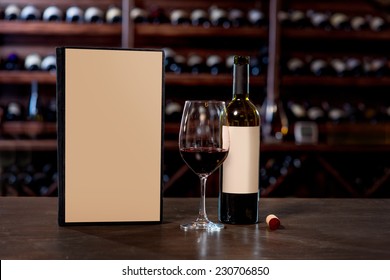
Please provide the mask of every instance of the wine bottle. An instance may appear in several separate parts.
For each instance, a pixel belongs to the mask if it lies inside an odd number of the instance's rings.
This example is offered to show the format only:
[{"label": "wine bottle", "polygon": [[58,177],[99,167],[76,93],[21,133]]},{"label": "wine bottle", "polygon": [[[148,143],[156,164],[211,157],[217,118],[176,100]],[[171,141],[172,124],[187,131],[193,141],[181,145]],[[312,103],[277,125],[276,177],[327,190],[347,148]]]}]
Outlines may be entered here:
[{"label": "wine bottle", "polygon": [[63,17],[63,13],[61,9],[60,9],[56,6],[49,6],[44,10],[42,18],[45,21],[62,21]]},{"label": "wine bottle", "polygon": [[4,19],[7,20],[16,20],[20,18],[21,10],[18,6],[14,4],[11,4],[7,6],[4,11]]},{"label": "wine bottle", "polygon": [[26,5],[21,11],[20,18],[23,20],[29,21],[30,20],[37,20],[41,19],[41,12],[39,9],[32,5]]},{"label": "wine bottle", "polygon": [[24,65],[26,70],[33,71],[41,70],[40,69],[42,60],[40,55],[35,53],[34,53],[26,56]]},{"label": "wine bottle", "polygon": [[163,8],[162,8],[158,6],[152,6],[150,10],[149,11],[149,21],[154,24],[158,24],[167,23],[169,22],[169,18],[167,16]]},{"label": "wine bottle", "polygon": [[186,72],[186,60],[184,56],[182,55],[175,54],[173,58],[173,60],[171,64],[170,65],[169,69],[170,71],[175,73],[178,74],[185,72]]},{"label": "wine bottle", "polygon": [[84,16],[84,20],[89,23],[102,23],[104,19],[104,14],[102,10],[100,8],[96,7],[90,7],[86,9]]},{"label": "wine bottle", "polygon": [[316,76],[321,76],[332,75],[332,73],[331,69],[328,64],[324,59],[320,59],[313,59],[310,63],[310,72]]},{"label": "wine bottle", "polygon": [[329,20],[333,28],[339,30],[350,30],[351,28],[350,19],[346,14],[339,12],[331,15]]},{"label": "wine bottle", "polygon": [[163,48],[165,60],[164,58],[164,65],[166,73],[171,71],[171,66],[173,62],[174,64],[174,56],[177,54],[170,48]]},{"label": "wine bottle", "polygon": [[233,27],[239,27],[244,26],[248,24],[245,14],[242,10],[238,9],[231,9],[228,14],[228,17]]},{"label": "wine bottle", "polygon": [[351,26],[352,30],[356,31],[367,30],[369,27],[369,25],[366,18],[362,16],[353,16],[350,21]]},{"label": "wine bottle", "polygon": [[257,27],[266,25],[266,20],[264,14],[261,10],[257,9],[250,9],[247,14],[247,17],[250,24]]},{"label": "wine bottle", "polygon": [[205,28],[207,28],[211,26],[211,23],[208,14],[205,10],[201,9],[196,9],[192,11],[190,16],[192,25],[195,26],[201,26]]},{"label": "wine bottle", "polygon": [[255,57],[252,57],[250,60],[250,74],[253,76],[259,76],[262,72],[262,67],[259,58]]},{"label": "wine bottle", "polygon": [[206,64],[209,70],[210,74],[215,75],[221,74],[221,73],[225,72],[225,67],[221,56],[217,55],[209,55],[206,60]]},{"label": "wine bottle", "polygon": [[311,11],[308,15],[312,26],[315,28],[317,28],[327,30],[331,30],[332,27],[331,26],[329,19],[329,14],[324,12],[319,12]]},{"label": "wine bottle", "polygon": [[290,22],[291,26],[295,28],[304,28],[308,26],[309,25],[308,20],[305,13],[303,11],[299,10],[294,10],[290,11],[290,16],[289,14]]},{"label": "wine bottle", "polygon": [[289,101],[287,105],[289,119],[292,122],[302,121],[306,119],[307,115],[307,112],[305,106],[301,104],[294,101]]},{"label": "wine bottle", "polygon": [[45,59],[42,60],[40,68],[45,71],[55,71],[56,69],[56,56],[54,55],[49,55],[43,58]]},{"label": "wine bottle", "polygon": [[375,58],[371,60],[369,66],[369,70],[367,74],[370,76],[381,77],[386,75],[387,73],[388,75],[389,70],[387,66],[387,59],[385,58]]},{"label": "wine bottle", "polygon": [[76,6],[70,6],[66,11],[66,21],[69,22],[82,22],[84,17],[84,13],[82,9]]},{"label": "wine bottle", "polygon": [[342,60],[338,58],[334,58],[330,60],[330,63],[329,63],[333,70],[336,75],[337,76],[342,77],[347,75],[348,70],[345,62]]},{"label": "wine bottle", "polygon": [[174,9],[170,14],[170,20],[172,25],[189,25],[191,22],[190,18],[189,13],[182,9]]},{"label": "wine bottle", "polygon": [[38,82],[37,84],[37,81],[33,81],[31,84],[31,93],[28,106],[27,118],[28,120],[37,121],[42,121],[41,109],[39,105]]},{"label": "wine bottle", "polygon": [[282,27],[287,27],[291,25],[290,16],[290,15],[287,11],[281,10],[280,10],[277,15],[278,20],[279,22]]},{"label": "wine bottle", "polygon": [[138,7],[134,7],[130,12],[130,19],[135,23],[148,23],[149,21],[149,17],[148,12],[144,9]]},{"label": "wine bottle", "polygon": [[286,63],[286,70],[287,74],[296,75],[302,75],[306,73],[305,64],[303,60],[297,57],[293,57],[289,59],[288,59]]},{"label": "wine bottle", "polygon": [[209,12],[210,18],[212,25],[216,26],[220,26],[224,28],[230,28],[232,24],[228,17],[228,12],[225,10],[214,6],[212,7],[211,7]]},{"label": "wine bottle", "polygon": [[195,74],[203,73],[206,72],[206,66],[203,58],[200,56],[196,54],[193,54],[189,56],[187,60],[187,67],[190,73]]},{"label": "wine bottle", "polygon": [[235,224],[249,224],[258,222],[259,184],[260,129],[260,118],[259,113],[256,107],[249,99],[249,63],[250,58],[245,56],[235,56],[233,70],[233,98],[227,107],[227,111],[229,123],[229,128],[230,140],[230,149],[229,154],[220,171],[219,217],[219,220],[224,223]]},{"label": "wine bottle", "polygon": [[19,57],[16,53],[10,53],[6,58],[3,63],[3,66],[4,70],[12,71],[13,70],[19,70],[21,67],[21,61]]},{"label": "wine bottle", "polygon": [[109,23],[120,23],[122,20],[122,13],[121,9],[115,6],[110,6],[112,7],[109,7],[106,13],[106,22]]},{"label": "wine bottle", "polygon": [[14,101],[10,101],[6,107],[5,117],[5,121],[19,121],[23,120],[24,113],[22,112],[24,111],[22,105],[18,102]]},{"label": "wine bottle", "polygon": [[370,16],[368,19],[370,29],[373,31],[382,31],[386,29],[388,24],[387,23],[384,18],[377,16]]},{"label": "wine bottle", "polygon": [[345,62],[346,63],[347,71],[347,75],[350,76],[355,76],[355,77],[359,76],[363,74],[363,67],[362,62],[360,59],[353,57],[349,57],[351,58],[347,58]]}]

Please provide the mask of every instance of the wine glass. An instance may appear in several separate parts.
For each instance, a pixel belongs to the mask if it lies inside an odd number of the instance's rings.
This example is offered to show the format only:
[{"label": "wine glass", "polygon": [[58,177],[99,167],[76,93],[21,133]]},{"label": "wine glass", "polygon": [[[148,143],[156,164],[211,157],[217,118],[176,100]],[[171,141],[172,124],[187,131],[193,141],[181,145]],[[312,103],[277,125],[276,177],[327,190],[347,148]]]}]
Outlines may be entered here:
[{"label": "wine glass", "polygon": [[205,198],[206,185],[208,176],[216,170],[221,165],[228,155],[230,141],[229,136],[228,124],[225,101],[197,101],[186,101],[184,106],[179,135],[179,148],[181,156],[190,169],[200,177],[200,190],[201,196],[198,215],[197,219],[192,222],[180,225],[181,229],[186,230],[200,230],[217,231],[225,227],[220,223],[214,223],[209,220],[206,213]]}]

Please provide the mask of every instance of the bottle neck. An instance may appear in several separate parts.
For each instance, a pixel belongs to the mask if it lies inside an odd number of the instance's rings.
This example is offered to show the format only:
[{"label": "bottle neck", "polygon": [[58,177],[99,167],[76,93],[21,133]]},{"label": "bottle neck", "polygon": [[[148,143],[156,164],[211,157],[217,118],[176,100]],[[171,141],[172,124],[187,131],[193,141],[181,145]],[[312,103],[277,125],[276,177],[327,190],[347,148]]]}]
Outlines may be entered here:
[{"label": "bottle neck", "polygon": [[233,66],[233,98],[244,98],[249,97],[249,65],[248,63],[238,64],[235,63]]}]

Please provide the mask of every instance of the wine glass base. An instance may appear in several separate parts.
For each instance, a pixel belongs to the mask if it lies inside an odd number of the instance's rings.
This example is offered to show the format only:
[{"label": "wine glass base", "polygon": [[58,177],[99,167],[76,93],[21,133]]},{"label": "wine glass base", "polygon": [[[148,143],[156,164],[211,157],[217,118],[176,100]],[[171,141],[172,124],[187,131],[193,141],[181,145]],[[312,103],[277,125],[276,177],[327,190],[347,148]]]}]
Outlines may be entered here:
[{"label": "wine glass base", "polygon": [[197,230],[218,231],[224,228],[224,225],[220,223],[207,222],[203,223],[195,222],[191,222],[193,223],[181,224],[180,227],[184,231]]}]

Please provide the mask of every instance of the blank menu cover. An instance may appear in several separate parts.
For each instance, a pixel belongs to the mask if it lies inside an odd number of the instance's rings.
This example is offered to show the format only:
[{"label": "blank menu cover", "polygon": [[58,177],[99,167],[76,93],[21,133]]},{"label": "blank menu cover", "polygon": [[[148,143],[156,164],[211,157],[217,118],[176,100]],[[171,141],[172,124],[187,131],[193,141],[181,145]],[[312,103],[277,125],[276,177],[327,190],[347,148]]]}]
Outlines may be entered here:
[{"label": "blank menu cover", "polygon": [[63,47],[57,49],[58,154],[59,192],[59,225],[110,223],[157,223],[162,221],[162,183],[163,147],[164,77],[163,65],[164,53],[160,50],[91,48]]}]

